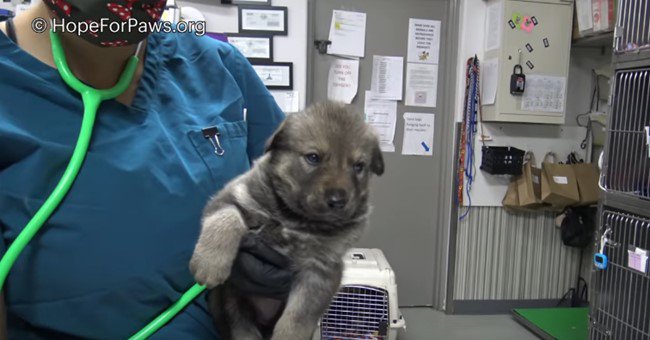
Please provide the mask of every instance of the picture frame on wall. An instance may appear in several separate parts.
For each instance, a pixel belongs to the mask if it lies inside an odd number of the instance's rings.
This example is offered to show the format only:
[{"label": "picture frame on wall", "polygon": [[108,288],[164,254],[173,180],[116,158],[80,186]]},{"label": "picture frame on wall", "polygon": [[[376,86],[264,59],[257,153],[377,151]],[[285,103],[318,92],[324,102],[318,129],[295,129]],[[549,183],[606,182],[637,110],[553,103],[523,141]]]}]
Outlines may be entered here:
[{"label": "picture frame on wall", "polygon": [[252,62],[255,61],[260,61],[273,62],[273,36],[268,34],[255,34],[227,33],[226,35],[229,43],[234,46],[248,59]]},{"label": "picture frame on wall", "polygon": [[251,64],[266,87],[270,90],[293,90],[293,62],[252,62]]},{"label": "picture frame on wall", "polygon": [[248,5],[267,6],[271,6],[271,0],[221,0],[221,4],[240,5]]},{"label": "picture frame on wall", "polygon": [[254,34],[267,34],[283,36],[288,35],[288,8],[279,6],[238,6],[239,29],[239,33]]}]

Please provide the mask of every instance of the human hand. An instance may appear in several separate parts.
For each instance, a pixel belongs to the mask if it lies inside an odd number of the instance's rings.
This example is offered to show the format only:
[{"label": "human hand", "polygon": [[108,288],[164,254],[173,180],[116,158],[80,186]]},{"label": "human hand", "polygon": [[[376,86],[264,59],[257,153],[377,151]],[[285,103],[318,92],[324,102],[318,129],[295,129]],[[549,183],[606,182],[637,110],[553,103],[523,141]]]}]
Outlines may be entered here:
[{"label": "human hand", "polygon": [[245,293],[259,295],[271,298],[282,298],[287,296],[291,288],[294,274],[290,267],[290,260],[276,251],[265,243],[259,236],[249,233],[244,236],[241,242],[239,252],[234,262],[229,280],[240,290]]}]

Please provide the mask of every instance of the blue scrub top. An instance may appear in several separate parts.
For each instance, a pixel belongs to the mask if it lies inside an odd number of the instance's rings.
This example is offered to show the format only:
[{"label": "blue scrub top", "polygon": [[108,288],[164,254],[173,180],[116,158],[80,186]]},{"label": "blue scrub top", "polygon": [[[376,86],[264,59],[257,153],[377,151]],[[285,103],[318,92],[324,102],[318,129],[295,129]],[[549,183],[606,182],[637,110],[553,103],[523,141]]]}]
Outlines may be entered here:
[{"label": "blue scrub top", "polygon": [[[75,338],[127,339],[174,302],[194,283],[188,265],[200,228],[201,213],[208,199],[233,178],[249,169],[251,161],[262,154],[265,142],[283,119],[284,115],[247,60],[229,44],[191,34],[154,34],[149,37],[143,75],[133,105],[128,107],[114,100],[104,102],[98,112],[92,143],[79,176],[63,203],[18,259],[4,288],[9,317],[9,334],[11,339]],[[82,118],[83,106],[79,95],[64,84],[57,71],[29,55],[0,32],[0,252],[4,252],[43,203],[59,180],[68,162],[77,138]],[[217,337],[203,295],[152,338],[154,339],[213,339]],[[209,140],[203,137],[201,129],[217,125],[225,154],[218,156]]]}]

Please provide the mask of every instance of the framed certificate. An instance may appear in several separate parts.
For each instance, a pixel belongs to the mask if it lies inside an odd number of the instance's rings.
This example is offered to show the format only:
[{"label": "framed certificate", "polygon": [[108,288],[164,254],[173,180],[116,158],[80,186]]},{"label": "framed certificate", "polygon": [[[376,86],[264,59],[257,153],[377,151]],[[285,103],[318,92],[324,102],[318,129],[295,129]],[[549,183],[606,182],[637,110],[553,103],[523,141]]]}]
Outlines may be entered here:
[{"label": "framed certificate", "polygon": [[251,64],[262,81],[269,90],[293,90],[293,63],[289,62],[254,62]]},{"label": "framed certificate", "polygon": [[253,35],[229,33],[227,35],[229,43],[236,47],[243,55],[251,61],[265,61],[269,62],[273,61],[273,37],[270,35]]},{"label": "framed certificate", "polygon": [[271,4],[271,0],[221,0],[222,5],[223,4],[242,5],[259,5],[270,6]]},{"label": "framed certificate", "polygon": [[251,34],[260,33],[279,35],[288,35],[288,11],[287,7],[266,6],[239,6],[238,12],[239,16],[239,32]]}]

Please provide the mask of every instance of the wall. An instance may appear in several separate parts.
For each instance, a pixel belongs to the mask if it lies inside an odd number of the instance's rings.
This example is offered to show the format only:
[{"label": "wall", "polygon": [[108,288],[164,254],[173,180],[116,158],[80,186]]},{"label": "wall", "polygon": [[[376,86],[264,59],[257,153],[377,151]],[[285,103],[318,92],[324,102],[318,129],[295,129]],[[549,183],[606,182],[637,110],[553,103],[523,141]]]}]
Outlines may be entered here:
[{"label": "wall", "polygon": [[[278,36],[274,38],[274,60],[280,62],[294,62],[294,89],[300,92],[300,110],[305,107],[307,88],[307,82],[308,14],[308,0],[273,0],[272,5],[277,6],[288,6],[289,26],[289,32],[287,36]],[[190,1],[177,1],[179,7],[184,6],[194,7],[201,11],[206,18],[208,32],[229,33],[238,32],[238,14],[236,6],[222,5],[216,0],[194,0]]]},{"label": "wall", "polygon": [[512,215],[497,207],[481,207],[474,210],[467,219],[458,225],[456,272],[454,300],[506,300],[529,299],[559,299],[575,282],[578,270],[579,250],[563,246],[560,240],[559,229],[555,227],[552,214],[532,214]]},{"label": "wall", "polygon": [[[566,247],[561,243],[559,231],[554,225],[554,216],[550,214],[535,214],[513,215],[506,213],[501,207],[473,207],[468,219],[458,223],[456,230],[453,293],[453,300],[514,300],[559,299],[567,289],[574,285],[578,272],[580,254],[578,250]],[[484,47],[485,2],[481,0],[461,0],[461,22],[457,74],[456,116],[458,122],[462,119],[465,88],[465,65],[468,58],[476,54],[481,59]],[[573,49],[571,57],[566,125],[576,125],[575,118],[578,114],[588,111],[590,95],[591,69],[609,64],[611,51],[601,54],[600,50],[588,49]],[[582,276],[588,278],[590,271],[591,248],[584,252]]]}]

